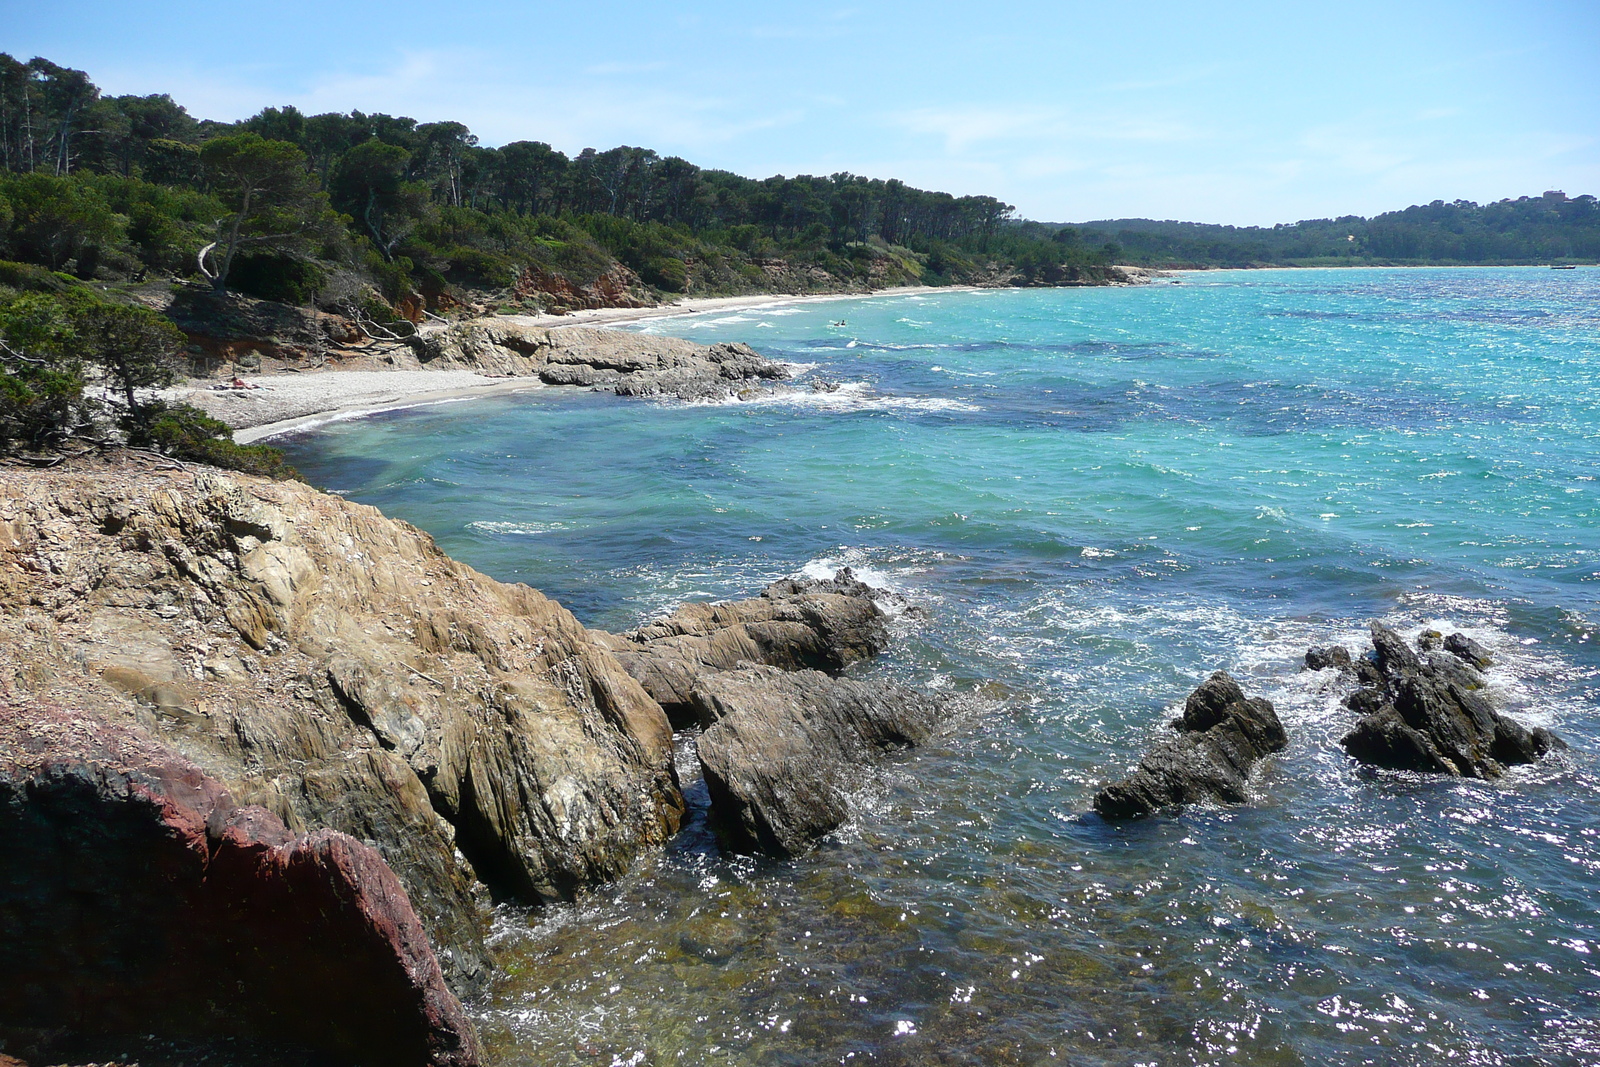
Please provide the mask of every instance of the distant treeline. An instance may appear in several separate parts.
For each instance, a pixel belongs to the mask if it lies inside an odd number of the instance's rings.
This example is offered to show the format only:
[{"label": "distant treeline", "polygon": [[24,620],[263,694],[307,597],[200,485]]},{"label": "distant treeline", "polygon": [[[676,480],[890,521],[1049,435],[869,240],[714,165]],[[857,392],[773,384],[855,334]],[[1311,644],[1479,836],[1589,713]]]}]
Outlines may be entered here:
[{"label": "distant treeline", "polygon": [[1071,230],[1081,242],[1097,246],[1113,243],[1118,261],[1150,266],[1215,267],[1417,264],[1453,265],[1600,262],[1600,206],[1593,195],[1568,196],[1557,190],[1479,205],[1465,200],[1433,202],[1367,218],[1350,216],[1265,227],[1240,227],[1139,219],[1102,220],[1069,227],[1050,224],[1018,223],[1019,231],[1044,237]]},{"label": "distant treeline", "polygon": [[749,179],[641,148],[586,149],[574,158],[531,140],[485,148],[465,125],[358,112],[307,116],[291,107],[269,108],[238,124],[197,120],[168,96],[104,96],[82,70],[0,56],[0,257],[92,278],[206,274],[216,285],[301,304],[362,279],[393,302],[420,292],[432,305],[458,289],[506,290],[532,270],[585,286],[622,263],[658,292],[735,292],[963,282],[996,275],[1035,285],[1089,279],[1109,261],[1107,249],[1007,227],[1013,208],[990,196],[956,196],[848,174]]}]

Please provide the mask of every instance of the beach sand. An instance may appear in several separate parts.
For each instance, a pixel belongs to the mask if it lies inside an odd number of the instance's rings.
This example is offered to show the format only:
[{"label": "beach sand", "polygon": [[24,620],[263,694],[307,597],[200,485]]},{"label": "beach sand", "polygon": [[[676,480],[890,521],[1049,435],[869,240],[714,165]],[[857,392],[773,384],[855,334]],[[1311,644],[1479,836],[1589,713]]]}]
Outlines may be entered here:
[{"label": "beach sand", "polygon": [[[214,381],[190,381],[160,393],[169,402],[184,402],[203,392],[208,410],[234,428],[238,443],[252,443],[340,419],[417,406],[549,387],[534,378],[493,378],[469,370],[355,370],[323,369],[263,375],[242,375],[241,379],[256,389],[216,390]],[[962,291],[970,287],[918,287],[885,289],[869,293],[796,296],[766,294],[745,296],[691,299],[651,308],[619,308],[579,311],[563,315],[501,316],[506,322],[539,327],[586,326],[617,326],[717,311],[735,311],[775,306]],[[444,325],[430,323],[424,330],[444,329]]]}]

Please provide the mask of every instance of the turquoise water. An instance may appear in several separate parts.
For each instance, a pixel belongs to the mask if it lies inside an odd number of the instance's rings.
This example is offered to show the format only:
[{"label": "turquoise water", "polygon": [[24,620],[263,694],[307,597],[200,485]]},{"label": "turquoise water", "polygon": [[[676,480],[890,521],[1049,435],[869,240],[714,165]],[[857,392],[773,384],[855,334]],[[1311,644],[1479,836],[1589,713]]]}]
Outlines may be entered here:
[{"label": "turquoise water", "polygon": [[[424,527],[451,553],[500,578],[533,583],[597,626],[623,629],[684,599],[748,595],[779,575],[849,564],[928,609],[896,620],[896,646],[867,672],[972,694],[950,737],[861,786],[850,823],[815,853],[788,864],[720,856],[700,816],[665,855],[577,906],[502,914],[495,935],[507,975],[478,1011],[496,1057],[506,1064],[1600,1063],[1600,780],[1596,685],[1600,659],[1600,270],[1463,269],[1217,272],[1142,288],[985,292],[883,297],[663,320],[640,328],[703,340],[743,340],[841,388],[755,403],[651,403],[552,389],[332,424],[286,443],[308,478]],[[1296,670],[1307,645],[1358,641],[1371,617],[1404,629],[1466,630],[1497,653],[1490,691],[1503,709],[1565,735],[1572,752],[1489,785],[1357,770],[1335,744],[1351,720],[1326,677]],[[1116,828],[1085,812],[1099,782],[1127,771],[1191,687],[1219,666],[1277,704],[1292,739],[1244,809],[1203,808]]]}]

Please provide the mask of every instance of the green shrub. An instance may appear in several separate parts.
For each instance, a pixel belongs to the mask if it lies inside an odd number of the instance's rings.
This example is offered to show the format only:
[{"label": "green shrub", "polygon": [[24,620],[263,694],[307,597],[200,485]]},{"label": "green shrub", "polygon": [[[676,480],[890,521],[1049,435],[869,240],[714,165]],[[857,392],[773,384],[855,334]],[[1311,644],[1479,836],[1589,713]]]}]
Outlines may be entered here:
[{"label": "green shrub", "polygon": [[79,354],[80,340],[71,314],[53,294],[28,292],[0,302],[0,453],[8,453],[19,448],[36,451],[61,446],[73,437],[92,430],[102,409],[100,402],[84,395],[87,368]]},{"label": "green shrub", "polygon": [[37,265],[0,260],[0,285],[21,291],[60,292],[75,283],[75,279],[55,273]]},{"label": "green shrub", "polygon": [[232,439],[233,431],[228,425],[189,405],[170,406],[158,403],[144,407],[140,423],[129,427],[129,444],[149,448],[176,459],[192,461],[280,480],[299,480],[301,475],[286,463],[283,451],[266,445],[240,445]]},{"label": "green shrub", "polygon": [[647,283],[665,291],[676,292],[683,292],[687,284],[687,270],[683,261],[672,257],[658,256],[646,260],[641,266],[640,275]]}]

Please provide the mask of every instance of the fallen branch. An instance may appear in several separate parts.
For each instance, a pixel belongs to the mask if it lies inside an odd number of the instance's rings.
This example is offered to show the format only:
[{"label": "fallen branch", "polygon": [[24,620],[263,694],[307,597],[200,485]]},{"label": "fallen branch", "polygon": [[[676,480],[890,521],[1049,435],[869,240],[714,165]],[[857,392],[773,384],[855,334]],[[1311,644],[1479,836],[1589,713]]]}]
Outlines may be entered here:
[{"label": "fallen branch", "polygon": [[407,664],[401,664],[412,673],[442,688],[447,688],[445,684],[425,673],[412,667]]}]

